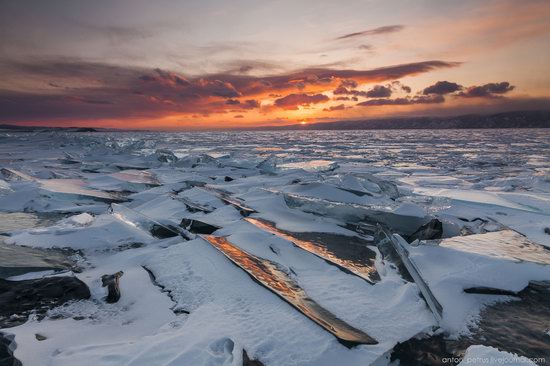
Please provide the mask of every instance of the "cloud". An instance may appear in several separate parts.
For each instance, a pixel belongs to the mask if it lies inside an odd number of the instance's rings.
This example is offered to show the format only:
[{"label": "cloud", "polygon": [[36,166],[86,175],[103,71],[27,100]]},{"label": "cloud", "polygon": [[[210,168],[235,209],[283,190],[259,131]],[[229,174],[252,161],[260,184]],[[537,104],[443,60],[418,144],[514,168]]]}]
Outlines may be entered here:
[{"label": "cloud", "polygon": [[[0,120],[9,122],[66,119],[80,120],[136,118],[158,118],[172,114],[206,115],[216,113],[239,112],[259,108],[263,99],[277,99],[275,107],[289,109],[327,101],[328,97],[323,94],[339,85],[352,89],[361,83],[376,83],[446,68],[458,67],[460,62],[427,61],[390,66],[367,70],[316,68],[311,68],[285,73],[261,76],[238,73],[226,73],[195,75],[191,76],[168,70],[116,65],[70,59],[45,59],[32,62],[0,60],[0,73],[10,76],[10,83],[17,85],[18,80],[30,80],[36,83],[37,88],[25,86],[16,90],[0,90]],[[65,86],[53,90],[53,85]],[[49,84],[48,89],[38,90]]]},{"label": "cloud", "polygon": [[425,88],[423,91],[423,95],[436,94],[443,95],[455,92],[460,90],[464,87],[456,83],[447,81],[439,81],[434,84]]},{"label": "cloud", "polygon": [[516,87],[509,84],[509,82],[499,82],[497,83],[490,83],[479,86],[473,86],[469,87],[463,92],[456,94],[460,97],[473,98],[500,98],[502,95],[511,91]]},{"label": "cloud", "polygon": [[333,100],[338,101],[357,101],[360,100],[356,97],[354,96],[352,97],[342,96],[334,98],[333,99]]},{"label": "cloud", "polygon": [[359,49],[363,51],[371,52],[374,51],[374,46],[366,44],[362,44],[358,46],[358,50]]},{"label": "cloud", "polygon": [[89,99],[78,96],[70,96],[65,98],[68,99],[66,100],[77,102],[91,104],[104,105],[113,104],[113,102],[111,101],[105,100]]},{"label": "cloud", "polygon": [[323,111],[328,112],[343,110],[347,109],[346,108],[345,104],[339,104],[341,105],[332,106],[328,108],[324,108]]},{"label": "cloud", "polygon": [[444,97],[440,95],[435,95],[425,96],[420,96],[410,97],[390,99],[381,98],[368,100],[357,104],[359,106],[373,106],[396,105],[402,105],[425,104],[435,104],[444,103],[445,101]]},{"label": "cloud", "polygon": [[310,95],[302,93],[303,94],[290,94],[282,98],[275,100],[274,105],[280,108],[288,110],[296,110],[300,106],[308,106],[312,104],[324,103],[330,99],[324,94],[314,94]]},{"label": "cloud", "polygon": [[[411,93],[411,88],[403,84],[399,81],[393,81],[385,85],[377,85],[373,86],[371,90],[365,91],[353,89],[358,86],[357,82],[347,79],[343,79],[340,84],[333,92],[334,95],[353,95],[354,97],[377,98],[387,98],[391,96],[394,92],[403,91],[407,93]],[[350,100],[348,99],[337,99],[340,100]]]},{"label": "cloud", "polygon": [[351,38],[358,37],[376,35],[391,33],[397,32],[402,30],[405,27],[402,25],[391,25],[387,26],[384,26],[359,32],[351,33],[335,38],[338,40]]},{"label": "cloud", "polygon": [[372,89],[366,92],[366,96],[370,98],[386,98],[391,96],[392,94],[392,90],[391,86],[375,85]]}]

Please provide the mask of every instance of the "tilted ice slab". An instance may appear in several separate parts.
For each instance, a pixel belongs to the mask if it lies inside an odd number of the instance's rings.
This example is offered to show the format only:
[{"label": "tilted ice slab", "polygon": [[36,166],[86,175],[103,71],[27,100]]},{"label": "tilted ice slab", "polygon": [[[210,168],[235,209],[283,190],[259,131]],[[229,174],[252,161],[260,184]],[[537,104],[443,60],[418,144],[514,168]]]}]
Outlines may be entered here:
[{"label": "tilted ice slab", "polygon": [[517,262],[525,261],[539,264],[550,265],[550,250],[546,249],[542,246],[529,241],[526,237],[512,230],[502,230],[495,232],[465,236],[459,236],[445,239],[425,242],[428,244],[438,245],[440,247],[449,248],[464,252],[479,254],[499,259],[509,260]]},{"label": "tilted ice slab", "polygon": [[[421,276],[426,282],[443,309],[443,319],[440,325],[445,330],[452,334],[468,333],[468,327],[474,324],[481,310],[485,305],[504,300],[509,298],[491,295],[469,294],[464,292],[465,289],[477,287],[493,288],[515,292],[519,292],[527,286],[530,281],[542,281],[550,279],[550,266],[514,260],[503,259],[503,254],[495,256],[495,250],[481,249],[479,253],[464,251],[464,245],[456,249],[451,247],[428,245],[408,246],[411,260],[419,270]],[[476,235],[471,240],[475,242],[475,237],[491,236],[493,233]],[[482,239],[479,243],[479,247],[484,245]],[[490,251],[491,255],[485,255]]]},{"label": "tilted ice slab", "polygon": [[227,238],[211,235],[205,235],[201,237],[222,253],[236,265],[245,271],[255,280],[291,305],[328,332],[334,335],[341,343],[350,348],[362,344],[378,344],[376,340],[364,332],[343,321],[318,304],[296,283],[287,269],[274,262],[252,255],[229,242]]},{"label": "tilted ice slab", "polygon": [[[381,343],[373,346],[359,346],[350,350],[338,343],[335,338],[266,289],[259,286],[245,273],[204,241],[198,239],[193,241],[168,248],[147,262],[146,266],[154,272],[157,281],[168,289],[181,308],[191,312],[182,329],[167,342],[159,339],[153,349],[141,350],[147,343],[135,344],[127,353],[137,352],[136,360],[145,359],[144,353],[160,352],[161,356],[185,365],[196,362],[198,356],[209,352],[208,345],[226,337],[246,349],[249,355],[271,365],[331,365],[337,363],[352,365],[365,365],[379,358],[397,342],[420,332],[433,325],[433,320],[419,297],[413,284],[406,284],[394,277],[389,279],[380,287],[373,286],[371,291],[364,291],[368,285],[364,281],[332,268],[310,254],[301,254],[314,262],[313,267],[328,266],[324,276],[318,277],[320,272],[312,270],[308,292],[318,301],[323,298],[325,305],[332,304],[330,308],[339,310],[336,315],[346,314],[348,320],[356,320],[350,324],[366,326]],[[181,344],[198,346],[181,348]],[[297,269],[299,276],[308,275]],[[380,300],[384,302],[383,310],[379,305]],[[348,301],[347,310],[341,308]],[[403,313],[402,308],[410,309]],[[257,242],[256,246],[265,246]]]},{"label": "tilted ice slab", "polygon": [[491,192],[471,190],[451,189],[418,188],[413,189],[416,193],[434,196],[442,196],[451,198],[455,200],[489,205],[500,206],[504,208],[535,212],[541,212],[539,209],[531,206],[515,202],[516,200],[507,199],[505,195]]},{"label": "tilted ice slab", "polygon": [[[84,272],[76,275],[91,288],[92,299],[76,302],[49,311],[48,316],[53,317],[38,322],[35,318],[20,326],[3,330],[16,335],[17,347],[14,354],[25,365],[71,366],[76,365],[119,365],[136,357],[137,351],[125,353],[125,348],[132,344],[140,344],[143,352],[156,341],[163,339],[165,333],[178,328],[185,319],[184,315],[179,317],[170,310],[175,304],[159,288],[152,283],[147,272],[140,266],[157,251],[159,246],[174,244],[181,240],[176,238],[160,241],[156,244],[132,250],[88,253],[87,260],[93,265],[86,268]],[[105,291],[101,286],[101,275],[123,271],[124,275],[120,279],[121,298],[117,303],[109,304],[104,302]],[[37,341],[35,333],[47,338],[43,341]],[[162,359],[162,353],[149,355]],[[149,359],[143,365],[157,364]]]},{"label": "tilted ice slab", "polygon": [[[6,240],[7,243],[27,246],[48,248],[55,247],[59,248],[68,247],[75,249],[112,249],[122,245],[137,243],[148,243],[155,239],[147,233],[122,221],[111,215],[107,214],[96,216],[95,219],[89,220],[87,216],[82,216],[87,214],[81,214],[73,218],[59,224],[46,228],[39,228],[26,231],[16,234]],[[84,226],[79,218],[86,217],[87,221]]]},{"label": "tilted ice slab", "polygon": [[2,171],[3,175],[11,178],[15,181],[30,182],[36,182],[39,188],[50,193],[71,195],[103,201],[112,202],[121,201],[121,197],[105,192],[88,188],[85,181],[78,179],[38,179],[19,171],[7,168],[3,168]]}]

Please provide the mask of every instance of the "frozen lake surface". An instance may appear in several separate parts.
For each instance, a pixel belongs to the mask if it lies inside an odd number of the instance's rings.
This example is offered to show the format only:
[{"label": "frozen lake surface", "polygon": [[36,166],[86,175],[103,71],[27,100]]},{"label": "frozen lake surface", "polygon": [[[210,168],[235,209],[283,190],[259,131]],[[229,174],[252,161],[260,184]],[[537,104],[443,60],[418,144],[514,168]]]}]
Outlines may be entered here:
[{"label": "frozen lake surface", "polygon": [[[443,357],[486,357],[515,358],[516,364],[550,361],[550,294],[550,130],[451,130],[220,132],[173,133],[155,132],[66,132],[0,133],[0,246],[14,258],[2,258],[2,271],[19,275],[0,279],[0,314],[0,361],[17,359],[26,365],[253,365],[335,365],[440,364]],[[32,261],[24,260],[32,252]]]}]

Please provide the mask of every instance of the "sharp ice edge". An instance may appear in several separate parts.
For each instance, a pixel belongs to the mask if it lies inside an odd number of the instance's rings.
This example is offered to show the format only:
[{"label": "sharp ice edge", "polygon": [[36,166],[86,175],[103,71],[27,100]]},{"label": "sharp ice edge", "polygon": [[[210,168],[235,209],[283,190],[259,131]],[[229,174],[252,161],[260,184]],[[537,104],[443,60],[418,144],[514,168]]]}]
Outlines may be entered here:
[{"label": "sharp ice edge", "polygon": [[[151,364],[240,364],[242,350],[269,365],[329,365],[339,363],[363,365],[384,359],[395,344],[438,326],[452,336],[468,332],[483,306],[496,300],[490,295],[467,295],[461,290],[477,286],[519,291],[531,281],[550,278],[549,267],[434,245],[408,246],[409,259],[443,310],[440,320],[433,316],[420,295],[422,285],[403,281],[393,266],[378,256],[376,264],[382,280],[373,286],[292,245],[289,241],[268,234],[243,221],[238,206],[255,210],[249,214],[275,223],[282,230],[358,236],[344,227],[346,223],[379,222],[406,236],[434,216],[442,220],[446,236],[508,228],[518,231],[532,241],[550,247],[550,235],[545,232],[550,206],[550,146],[543,132],[529,131],[496,139],[490,130],[481,135],[466,131],[439,134],[421,130],[410,136],[403,132],[364,132],[361,140],[355,133],[280,133],[275,140],[270,133],[204,133],[200,134],[116,133],[85,134],[69,133],[0,134],[0,152],[8,152],[0,167],[22,172],[18,177],[5,173],[0,181],[0,210],[10,212],[55,212],[69,216],[52,226],[13,231],[5,243],[41,247],[70,247],[82,250],[88,263],[83,272],[75,274],[92,289],[93,299],[51,310],[51,315],[62,314],[65,319],[36,321],[5,330],[16,335],[16,356],[26,364],[42,364],[46,359],[52,365],[116,363]],[[283,266],[316,302],[348,323],[380,340],[378,345],[348,349],[338,344],[333,337],[256,283],[200,240],[184,241],[181,237],[158,239],[133,220],[123,221],[107,213],[110,197],[119,198],[122,193],[128,201],[124,206],[160,224],[178,224],[182,218],[195,219],[222,228],[215,234],[225,236],[245,251]],[[104,304],[98,280],[103,274],[125,271],[120,283],[122,299],[116,304]],[[142,266],[147,266],[170,297],[150,281]],[[417,165],[419,148],[429,165]],[[36,333],[46,336],[48,341],[36,342]],[[176,315],[172,309],[181,309],[191,313]],[[499,146],[493,150],[483,149],[489,143]],[[496,225],[481,224],[496,219]],[[480,349],[470,346],[469,354]]]}]

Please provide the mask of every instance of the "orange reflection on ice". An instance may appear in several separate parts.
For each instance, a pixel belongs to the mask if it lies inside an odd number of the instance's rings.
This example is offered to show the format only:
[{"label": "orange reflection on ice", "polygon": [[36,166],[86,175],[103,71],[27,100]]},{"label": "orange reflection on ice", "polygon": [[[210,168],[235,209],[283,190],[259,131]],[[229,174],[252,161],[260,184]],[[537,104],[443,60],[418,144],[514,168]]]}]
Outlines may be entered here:
[{"label": "orange reflection on ice", "polygon": [[226,239],[228,238],[210,235],[202,237],[208,242],[220,251],[229,259],[238,266],[244,270],[255,280],[272,291],[284,300],[336,337],[346,346],[351,346],[359,344],[377,344],[378,342],[370,336],[346,323],[308,297],[307,293],[294,281],[288,276],[280,266],[275,263],[268,260],[257,257],[235,246]]},{"label": "orange reflection on ice", "polygon": [[[374,266],[374,262],[369,256],[370,253],[375,254],[371,250],[365,247],[351,244],[345,248],[341,248],[340,253],[336,253],[332,247],[332,249],[321,243],[300,239],[293,235],[279,229],[271,222],[264,220],[247,217],[245,220],[261,229],[291,242],[297,246],[320,257],[325,260],[366,280],[371,284],[379,280],[379,276]],[[349,256],[345,257],[341,254],[347,254],[351,252],[356,252],[356,256]]]}]

